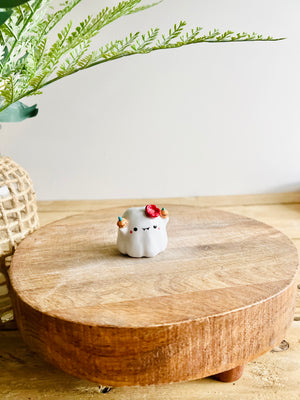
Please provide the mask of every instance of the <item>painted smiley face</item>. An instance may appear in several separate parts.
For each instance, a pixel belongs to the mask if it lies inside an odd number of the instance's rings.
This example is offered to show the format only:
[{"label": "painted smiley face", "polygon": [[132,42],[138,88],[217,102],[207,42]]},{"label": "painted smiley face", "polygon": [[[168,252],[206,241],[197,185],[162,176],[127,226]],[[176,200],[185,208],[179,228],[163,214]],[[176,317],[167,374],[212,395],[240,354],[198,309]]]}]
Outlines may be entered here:
[{"label": "painted smiley face", "polygon": [[149,217],[145,211],[145,207],[133,207],[126,210],[123,215],[122,218],[126,219],[128,223],[123,227],[119,229],[117,242],[117,246],[121,253],[126,254],[132,257],[152,257],[165,250],[167,245],[167,233],[166,228],[169,218],[164,218],[160,216],[154,217]]}]

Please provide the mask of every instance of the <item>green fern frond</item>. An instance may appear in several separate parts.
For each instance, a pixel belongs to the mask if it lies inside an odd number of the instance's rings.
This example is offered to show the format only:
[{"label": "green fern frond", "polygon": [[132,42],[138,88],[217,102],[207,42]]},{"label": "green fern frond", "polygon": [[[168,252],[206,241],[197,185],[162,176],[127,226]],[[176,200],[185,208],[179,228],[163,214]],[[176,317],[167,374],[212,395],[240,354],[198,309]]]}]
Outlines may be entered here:
[{"label": "green fern frond", "polygon": [[44,93],[40,90],[38,90],[29,94],[27,95],[30,96],[40,95]]},{"label": "green fern frond", "polygon": [[171,41],[177,38],[182,32],[186,23],[185,21],[180,21],[177,27],[176,23],[173,28],[173,31],[170,27],[167,37],[166,35],[162,35],[162,37],[159,41],[158,39],[157,46],[160,46],[158,47],[163,48],[168,45]]},{"label": "green fern frond", "polygon": [[80,60],[78,63],[78,68],[81,70],[85,69],[88,65],[89,66],[93,59],[93,54],[90,54]]},{"label": "green fern frond", "polygon": [[36,64],[39,64],[40,61],[44,55],[44,54],[46,50],[47,38],[45,38],[41,40],[35,49],[35,52]]},{"label": "green fern frond", "polygon": [[133,44],[137,39],[139,35],[139,31],[134,34],[130,33],[129,37],[127,37],[123,40],[118,40],[115,42],[115,46],[118,50],[118,51],[122,53],[123,52]]},{"label": "green fern frond", "polygon": [[16,33],[15,35],[13,28],[12,30],[11,27],[6,23],[4,23],[1,27],[1,32],[7,36],[8,37],[14,38],[16,41],[17,39]]},{"label": "green fern frond", "polygon": [[162,0],[146,5],[134,8],[135,9],[131,12],[134,13],[135,13],[146,10],[155,6],[161,3],[162,3],[163,0]]},{"label": "green fern frond", "polygon": [[72,71],[78,66],[82,65],[80,62],[87,51],[90,45],[90,41],[87,41],[87,42],[80,44],[75,50],[71,51],[65,61],[60,67],[60,68],[57,72],[57,77],[62,77],[67,75]]},{"label": "green fern frond", "polygon": [[61,57],[64,53],[64,45],[67,40],[72,26],[72,22],[69,22],[66,27],[63,28],[58,34],[58,39],[54,42],[49,51],[49,52],[42,57],[42,67],[45,71],[53,71],[53,68],[57,65],[60,60]]},{"label": "green fern frond", "polygon": [[40,94],[42,88],[65,77],[106,62],[129,56],[148,53],[159,50],[179,48],[186,45],[201,43],[217,43],[249,41],[260,41],[279,40],[252,33],[235,33],[231,31],[221,32],[215,29],[204,35],[200,35],[202,28],[198,27],[185,32],[186,22],[182,21],[175,25],[165,34],[160,35],[159,28],[153,28],[144,33],[131,33],[124,38],[109,42],[97,51],[89,51],[93,38],[100,33],[103,28],[122,17],[146,10],[159,4],[163,0],[143,5],[141,0],[125,0],[111,8],[105,7],[94,17],[90,15],[86,17],[73,29],[70,21],[56,34],[56,39],[50,43],[49,35],[55,33],[55,27],[83,0],[65,0],[59,10],[54,11],[51,7],[51,0],[29,0],[29,2],[19,5],[0,28],[0,112],[15,102],[27,96]]},{"label": "green fern frond", "polygon": [[185,36],[180,36],[180,42],[187,44],[196,39],[200,32],[203,28],[199,27],[194,28],[196,29],[191,29],[191,31],[186,33]]},{"label": "green fern frond", "polygon": [[15,80],[13,75],[12,75],[6,79],[3,83],[4,84],[4,88],[1,90],[0,91],[0,96],[4,99],[6,103],[11,104],[13,104],[15,101]]},{"label": "green fern frond", "polygon": [[28,94],[28,95],[35,92],[41,88],[42,86],[42,84],[45,79],[49,74],[49,71],[45,71],[35,75],[34,77],[29,80],[28,85],[28,86],[32,88]]},{"label": "green fern frond", "polygon": [[[141,40],[140,42],[137,38],[136,43],[130,47],[135,51],[141,51],[144,49],[145,49],[151,45],[157,37],[159,32],[159,28],[155,28],[157,29],[152,29],[145,34],[141,35]],[[122,50],[124,51],[126,47],[123,49]]]},{"label": "green fern frond", "polygon": [[73,8],[77,6],[81,1],[82,0],[67,0],[60,6],[64,7],[51,15],[48,15],[48,20],[47,27],[45,30],[44,34],[46,35],[62,20],[64,16],[71,12]]}]

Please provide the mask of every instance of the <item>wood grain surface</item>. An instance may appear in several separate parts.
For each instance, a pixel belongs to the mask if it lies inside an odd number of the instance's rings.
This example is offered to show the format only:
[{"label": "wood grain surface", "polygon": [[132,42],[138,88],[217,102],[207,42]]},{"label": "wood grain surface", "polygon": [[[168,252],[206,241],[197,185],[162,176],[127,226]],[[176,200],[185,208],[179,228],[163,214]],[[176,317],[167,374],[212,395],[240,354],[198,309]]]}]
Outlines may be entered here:
[{"label": "wood grain surface", "polygon": [[133,259],[120,255],[115,246],[117,230],[115,223],[123,208],[110,208],[64,219],[43,228],[26,239],[17,250],[10,270],[17,321],[24,339],[33,349],[43,354],[46,359],[69,373],[108,385],[142,385],[195,379],[219,373],[238,366],[267,351],[280,341],[293,318],[295,290],[295,276],[298,260],[296,249],[287,237],[272,227],[238,215],[200,207],[167,205],[171,219],[168,227],[169,243],[167,251],[152,259]]},{"label": "wood grain surface", "polygon": [[37,354],[31,351],[23,341],[18,331],[0,331],[0,386],[1,400],[159,400],[286,400],[299,400],[300,388],[300,345],[299,341],[300,333],[300,322],[294,321],[292,325],[288,330],[285,337],[289,344],[289,350],[278,352],[268,352],[254,361],[248,363],[241,379],[233,383],[223,383],[207,378],[188,382],[159,385],[120,387],[107,388],[101,385],[74,377],[66,373],[46,362]]}]

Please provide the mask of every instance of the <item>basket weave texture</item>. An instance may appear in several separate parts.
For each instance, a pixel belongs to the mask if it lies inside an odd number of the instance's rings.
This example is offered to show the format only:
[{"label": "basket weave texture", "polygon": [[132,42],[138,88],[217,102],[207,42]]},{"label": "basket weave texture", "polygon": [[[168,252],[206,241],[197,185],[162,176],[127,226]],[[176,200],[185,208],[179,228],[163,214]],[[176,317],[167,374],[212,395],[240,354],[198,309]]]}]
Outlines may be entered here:
[{"label": "basket weave texture", "polygon": [[4,156],[0,158],[0,189],[7,186],[9,194],[0,196],[0,257],[11,255],[16,247],[26,235],[32,232],[39,227],[39,221],[37,213],[37,207],[36,198],[32,183],[27,172],[9,157]]}]

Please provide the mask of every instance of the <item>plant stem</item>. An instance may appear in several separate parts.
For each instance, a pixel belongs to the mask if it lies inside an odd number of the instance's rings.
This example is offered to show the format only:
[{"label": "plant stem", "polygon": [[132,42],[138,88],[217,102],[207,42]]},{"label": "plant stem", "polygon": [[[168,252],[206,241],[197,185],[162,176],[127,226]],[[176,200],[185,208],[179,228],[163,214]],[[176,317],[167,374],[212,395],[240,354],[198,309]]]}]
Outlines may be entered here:
[{"label": "plant stem", "polygon": [[[153,47],[148,49],[144,49],[139,52],[129,52],[110,57],[110,58],[97,61],[83,68],[80,68],[60,77],[59,76],[55,77],[44,83],[40,86],[25,93],[21,96],[15,99],[15,102],[34,93],[35,92],[61,79],[74,74],[78,72],[101,64],[107,62],[126,57],[141,54],[139,55],[147,54],[153,51],[176,48],[181,47],[187,45],[195,44],[203,42],[204,43],[221,43],[244,42],[248,42],[252,39],[242,39],[234,41],[230,40],[224,40],[220,41],[214,40],[207,40],[199,38],[199,39],[189,43],[184,42],[171,44],[170,43],[165,46],[158,47]],[[283,38],[271,39],[265,38],[267,39],[260,39],[260,41],[277,41],[285,39]],[[0,112],[7,108],[11,104],[9,104],[0,109]]]},{"label": "plant stem", "polygon": [[[148,49],[144,49],[140,52],[129,52],[114,56],[110,58],[97,61],[93,63],[82,69],[78,69],[73,71],[68,74],[61,77],[56,77],[46,82],[40,87],[37,89],[32,90],[26,93],[24,97],[31,94],[35,91],[40,89],[63,78],[74,74],[82,70],[87,69],[100,64],[110,61],[129,56],[141,54],[140,55],[151,53],[149,52],[165,49],[169,49],[181,47],[185,45],[189,45],[199,43],[201,42],[206,43],[231,43],[234,41],[230,40],[219,41],[213,40],[209,40],[205,41],[200,39],[190,43],[170,44],[164,47],[156,47]],[[248,42],[251,40],[243,39],[235,42]],[[272,39],[272,41],[277,41],[285,39],[283,38],[276,39]],[[263,39],[260,41],[271,41],[268,39]]]}]

